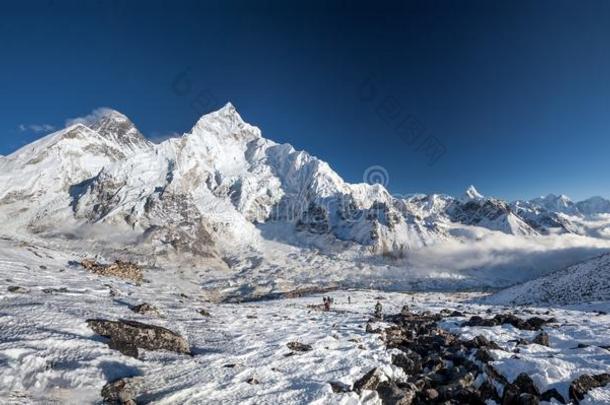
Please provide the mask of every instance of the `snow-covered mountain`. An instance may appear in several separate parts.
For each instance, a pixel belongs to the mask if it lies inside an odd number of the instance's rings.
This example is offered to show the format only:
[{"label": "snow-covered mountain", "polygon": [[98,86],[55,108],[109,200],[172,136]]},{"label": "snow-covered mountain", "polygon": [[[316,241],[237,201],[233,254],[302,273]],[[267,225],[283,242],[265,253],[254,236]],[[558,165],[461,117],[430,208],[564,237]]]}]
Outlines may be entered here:
[{"label": "snow-covered mountain", "polygon": [[[279,144],[263,137],[259,129],[244,121],[231,103],[219,110],[205,115],[184,135],[156,144],[149,142],[125,115],[110,109],[98,109],[91,116],[71,121],[68,127],[47,136],[0,159],[0,218],[5,226],[3,233],[26,233],[34,237],[63,241],[88,238],[107,248],[115,243],[123,250],[169,260],[188,257],[219,259],[239,253],[250,256],[262,255],[263,244],[270,240],[329,253],[350,250],[360,255],[402,257],[412,250],[455,237],[455,228],[474,227],[525,237],[557,233],[588,234],[588,228],[574,218],[606,211],[608,201],[598,198],[575,204],[564,196],[551,196],[526,202],[509,202],[484,196],[472,185],[461,198],[439,195],[416,195],[405,199],[392,196],[382,185],[348,184],[325,162],[287,144]],[[605,234],[598,230],[596,236]]]},{"label": "snow-covered mountain", "polygon": [[605,254],[540,278],[503,290],[488,298],[487,301],[498,304],[531,305],[565,305],[587,303],[598,301],[610,301],[610,254]]},{"label": "snow-covered mountain", "polygon": [[535,198],[530,202],[533,204],[543,208],[551,212],[558,212],[566,214],[573,215],[578,214],[578,210],[575,203],[567,196],[563,195],[548,194],[547,196]]},{"label": "snow-covered mountain", "polygon": [[580,213],[584,215],[610,214],[610,200],[605,199],[599,196],[595,196],[588,199],[576,203],[577,208]]}]

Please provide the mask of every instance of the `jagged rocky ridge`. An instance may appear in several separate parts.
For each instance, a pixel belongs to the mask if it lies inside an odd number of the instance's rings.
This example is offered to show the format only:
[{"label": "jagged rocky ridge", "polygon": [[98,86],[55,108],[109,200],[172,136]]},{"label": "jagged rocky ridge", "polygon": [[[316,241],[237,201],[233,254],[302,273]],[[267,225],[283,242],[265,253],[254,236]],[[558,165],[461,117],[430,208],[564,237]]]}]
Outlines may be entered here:
[{"label": "jagged rocky ridge", "polygon": [[[263,137],[259,129],[244,122],[233,105],[229,104],[217,111],[203,116],[187,134],[156,144],[150,143],[124,114],[107,109],[37,141],[0,160],[0,217],[8,230],[57,239],[89,238],[97,240],[119,234],[121,247],[171,260],[176,257],[220,258],[227,251],[243,249],[257,250],[261,239],[289,239],[305,246],[315,237],[329,243],[344,242],[368,255],[402,256],[410,250],[450,237],[448,230],[455,225],[476,226],[516,235],[534,235],[552,233],[583,233],[582,229],[573,224],[569,215],[582,216],[610,212],[610,202],[597,198],[574,204],[562,196],[511,203],[483,196],[472,186],[462,199],[439,195],[394,198],[382,185],[348,184],[324,162],[287,144],[278,144]],[[264,227],[271,223],[280,224],[281,232],[273,232]]]}]

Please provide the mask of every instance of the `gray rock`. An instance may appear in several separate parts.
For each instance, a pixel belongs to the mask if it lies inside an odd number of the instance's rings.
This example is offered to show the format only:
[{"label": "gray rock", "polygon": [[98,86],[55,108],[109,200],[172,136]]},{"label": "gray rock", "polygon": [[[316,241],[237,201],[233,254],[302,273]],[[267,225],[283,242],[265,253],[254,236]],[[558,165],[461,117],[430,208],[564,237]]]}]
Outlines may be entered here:
[{"label": "gray rock", "polygon": [[349,392],[351,387],[344,383],[335,381],[332,381],[328,383],[331,387],[331,388],[334,393],[344,393]]},{"label": "gray rock", "polygon": [[549,339],[549,335],[545,332],[541,332],[540,334],[536,335],[532,341],[532,343],[541,345],[546,346],[550,346]]},{"label": "gray rock", "polygon": [[313,350],[312,346],[307,344],[299,343],[301,342],[288,342],[287,347],[291,350],[297,352],[305,352]]},{"label": "gray rock", "polygon": [[376,390],[380,383],[382,378],[383,374],[380,369],[374,368],[368,372],[362,377],[354,383],[353,390],[359,393],[364,390]]},{"label": "gray rock", "polygon": [[551,402],[552,398],[563,404],[567,403],[566,402],[564,398],[557,390],[557,389],[553,388],[548,390],[541,394],[540,399],[542,401]]},{"label": "gray rock", "polygon": [[585,396],[588,391],[592,389],[602,387],[606,385],[610,382],[610,374],[606,373],[593,376],[586,374],[580,376],[574,380],[571,384],[569,388],[569,395],[571,400],[578,404]]},{"label": "gray rock", "polygon": [[514,381],[513,384],[519,387],[521,393],[531,394],[535,396],[539,396],[540,394],[539,390],[535,385],[533,381],[529,376],[529,375],[525,373],[520,373]]},{"label": "gray rock", "polygon": [[101,393],[104,403],[115,405],[136,405],[137,403],[135,400],[137,393],[143,384],[143,379],[140,377],[133,377],[129,378],[122,378],[108,383],[102,388]]},{"label": "gray rock", "polygon": [[136,313],[144,315],[148,315],[159,316],[159,312],[158,309],[150,304],[146,303],[143,303],[138,305],[130,307],[131,310]]},{"label": "gray rock", "polygon": [[376,390],[383,404],[400,405],[411,405],[415,399],[416,393],[413,389],[407,388],[401,388],[396,385],[396,383],[389,381],[383,381],[377,386]]},{"label": "gray rock", "polygon": [[10,292],[13,293],[18,293],[22,294],[30,292],[29,291],[28,289],[20,286],[10,286],[6,289]]},{"label": "gray rock", "polygon": [[140,348],[150,350],[166,350],[181,353],[190,354],[190,348],[187,341],[182,337],[174,332],[165,328],[133,321],[124,320],[114,321],[102,319],[90,319],[86,321],[88,325],[96,334],[110,338],[109,347],[116,349],[127,355],[137,357],[137,349]]}]

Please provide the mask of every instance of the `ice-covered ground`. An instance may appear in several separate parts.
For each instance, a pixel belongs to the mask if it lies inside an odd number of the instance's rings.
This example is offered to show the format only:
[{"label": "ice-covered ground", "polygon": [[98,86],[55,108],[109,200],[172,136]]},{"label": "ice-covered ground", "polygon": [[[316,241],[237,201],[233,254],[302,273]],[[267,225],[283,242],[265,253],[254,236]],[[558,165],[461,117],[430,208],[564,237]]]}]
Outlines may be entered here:
[{"label": "ice-covered ground", "polygon": [[[519,353],[513,353],[516,338],[532,339],[536,332],[518,330],[508,325],[489,328],[459,327],[464,318],[447,318],[441,325],[465,338],[483,334],[508,351],[494,350],[494,367],[511,380],[525,370],[542,390],[555,386],[567,399],[568,384],[580,374],[607,372],[610,368],[610,352],[600,346],[610,346],[610,315],[601,315],[584,306],[567,309],[488,306],[476,304],[479,293],[391,293],[367,290],[331,292],[335,300],[332,312],[311,310],[308,305],[321,303],[321,295],[300,298],[233,304],[215,304],[185,275],[149,269],[144,275],[147,282],[137,285],[117,279],[93,275],[80,267],[67,264],[79,256],[8,241],[0,241],[0,403],[95,403],[101,400],[100,391],[106,382],[123,376],[143,376],[144,388],[138,399],[156,404],[199,403],[291,404],[296,403],[378,403],[375,393],[333,393],[328,382],[335,381],[350,384],[374,367],[380,367],[388,374],[400,379],[403,371],[391,365],[391,352],[387,351],[378,335],[365,332],[365,326],[379,295],[386,313],[397,312],[407,303],[414,311],[456,309],[468,316],[479,314],[485,317],[509,310],[524,318],[537,314],[558,319],[558,325],[544,327],[550,336],[550,347],[531,345],[520,347]],[[193,356],[162,352],[143,351],[139,359],[125,356],[109,347],[88,328],[85,322],[87,318],[131,319],[166,327],[184,336],[192,347]],[[144,302],[152,304],[162,312],[161,317],[135,314],[128,306]],[[585,403],[610,403],[610,386],[591,391]],[[287,342],[297,341],[313,345],[313,351],[288,356]],[[610,303],[598,303],[594,309],[610,311]],[[9,286],[23,287],[26,292],[9,292]],[[201,308],[210,311],[210,317],[200,315]],[[259,384],[248,384],[253,377]]]}]

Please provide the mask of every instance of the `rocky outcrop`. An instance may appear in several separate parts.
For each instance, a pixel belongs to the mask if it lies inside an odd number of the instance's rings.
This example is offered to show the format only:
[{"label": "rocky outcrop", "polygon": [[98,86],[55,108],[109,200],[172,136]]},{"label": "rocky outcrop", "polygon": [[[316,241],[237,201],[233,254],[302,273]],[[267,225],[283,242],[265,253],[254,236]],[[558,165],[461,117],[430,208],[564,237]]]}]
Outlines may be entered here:
[{"label": "rocky outcrop", "polygon": [[165,328],[133,321],[124,320],[114,321],[102,319],[90,319],[86,321],[88,325],[95,333],[110,339],[108,343],[109,347],[120,351],[122,353],[134,357],[138,357],[138,348],[149,350],[164,350],[173,351],[179,353],[190,354],[190,348],[188,343],[184,338],[172,331]]},{"label": "rocky outcrop", "polygon": [[137,265],[130,262],[125,262],[117,260],[115,263],[109,264],[101,264],[91,259],[86,259],[81,262],[81,264],[84,268],[93,273],[98,275],[121,278],[138,283],[143,281],[143,270]]},{"label": "rocky outcrop", "polygon": [[[498,344],[481,335],[465,340],[439,327],[438,322],[445,316],[451,315],[450,310],[437,314],[426,312],[420,314],[411,312],[406,306],[399,314],[386,316],[383,321],[395,324],[380,332],[388,349],[398,349],[399,353],[392,354],[392,364],[402,369],[407,377],[394,380],[385,375],[377,368],[372,369],[354,383],[353,391],[360,393],[365,390],[376,391],[383,404],[478,404],[482,405],[491,401],[505,405],[534,405],[539,403],[542,398],[562,398],[557,392],[551,390],[542,394],[528,374],[522,373],[511,383],[492,366],[493,357],[492,352],[503,350]],[[503,324],[510,324],[521,329],[532,330],[539,328],[549,321],[539,318],[521,319],[511,314],[502,314],[490,319],[474,317],[466,323],[478,326],[495,326]]]},{"label": "rocky outcrop", "polygon": [[509,324],[518,329],[525,330],[540,330],[543,325],[552,321],[550,320],[545,320],[538,317],[534,317],[524,320],[510,313],[498,314],[493,318],[485,319],[479,316],[473,316],[467,321],[462,324],[462,326],[468,326],[491,327],[505,324]]}]

